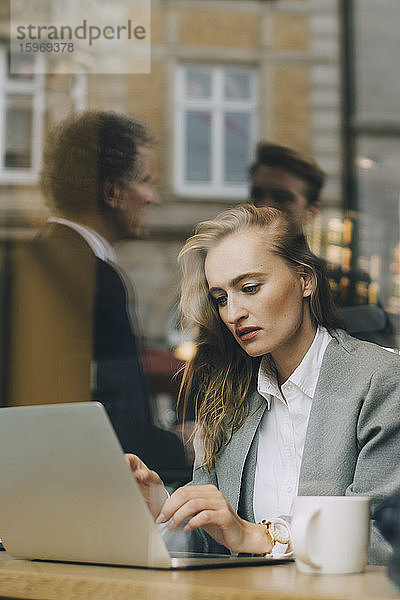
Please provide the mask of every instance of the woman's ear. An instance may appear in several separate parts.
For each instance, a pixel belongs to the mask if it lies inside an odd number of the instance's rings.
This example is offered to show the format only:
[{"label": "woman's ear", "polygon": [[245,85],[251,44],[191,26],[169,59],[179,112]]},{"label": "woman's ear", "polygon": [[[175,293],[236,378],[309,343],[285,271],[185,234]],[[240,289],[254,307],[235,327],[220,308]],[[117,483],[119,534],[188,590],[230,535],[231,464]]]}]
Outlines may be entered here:
[{"label": "woman's ear", "polygon": [[301,275],[301,279],[303,288],[303,297],[305,298],[311,296],[311,295],[315,288],[315,282],[314,277],[312,271],[308,270],[304,271]]}]

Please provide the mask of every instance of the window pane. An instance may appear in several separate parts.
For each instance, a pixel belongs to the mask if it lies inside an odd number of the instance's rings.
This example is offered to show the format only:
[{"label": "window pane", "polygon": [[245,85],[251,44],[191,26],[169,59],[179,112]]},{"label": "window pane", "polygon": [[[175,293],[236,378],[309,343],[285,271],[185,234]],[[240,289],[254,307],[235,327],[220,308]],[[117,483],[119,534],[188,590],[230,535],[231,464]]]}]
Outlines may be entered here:
[{"label": "window pane", "polygon": [[211,74],[209,70],[201,69],[187,69],[185,75],[185,96],[190,99],[203,98],[209,98],[211,95]]},{"label": "window pane", "polygon": [[389,139],[385,137],[378,137],[360,136],[358,140],[357,156],[359,196],[358,204],[360,224],[359,239],[359,258],[360,266],[369,273],[372,279],[377,286],[380,300],[391,317],[395,331],[400,337],[400,248],[399,235],[400,201],[399,197],[400,183],[400,176],[398,166],[400,162],[400,145],[398,139]]},{"label": "window pane", "polygon": [[225,160],[224,173],[224,179],[225,183],[241,183],[245,184],[247,181],[247,171],[250,154],[250,115],[241,113],[226,113],[224,117],[224,156]]},{"label": "window pane", "polygon": [[251,95],[251,80],[249,70],[230,69],[226,69],[224,76],[224,97],[227,99],[236,99],[240,100],[245,99],[250,99]]},{"label": "window pane", "polygon": [[211,148],[211,115],[207,112],[187,112],[185,116],[186,128],[185,151],[185,180],[188,182],[208,182],[211,178],[211,166],[210,162]]},{"label": "window pane", "polygon": [[398,119],[400,92],[400,80],[398,70],[399,31],[400,13],[400,0],[356,0],[354,7],[355,39],[355,50],[356,66],[354,70],[357,88],[357,92],[355,96],[357,117],[363,119],[370,119],[374,121],[393,119],[396,123]]},{"label": "window pane", "polygon": [[28,168],[32,167],[31,156],[32,114],[32,96],[28,95],[21,95],[11,94],[7,96],[6,105],[6,122],[5,145],[5,157],[4,166],[10,168]]},{"label": "window pane", "polygon": [[21,53],[14,49],[12,56],[12,66],[14,73],[12,73],[10,68],[11,64],[11,56],[8,52],[7,59],[7,76],[9,79],[32,80],[34,71],[34,55],[25,53]]}]

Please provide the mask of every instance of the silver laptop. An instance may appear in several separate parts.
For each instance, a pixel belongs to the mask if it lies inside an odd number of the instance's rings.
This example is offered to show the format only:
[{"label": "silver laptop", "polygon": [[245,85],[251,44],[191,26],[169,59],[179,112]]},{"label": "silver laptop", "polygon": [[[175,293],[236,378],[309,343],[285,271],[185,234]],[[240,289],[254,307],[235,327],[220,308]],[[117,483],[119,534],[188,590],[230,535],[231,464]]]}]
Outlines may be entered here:
[{"label": "silver laptop", "polygon": [[[120,445],[103,406],[96,402],[0,408],[0,537],[7,552],[16,558],[65,561],[158,568],[164,569],[276,563],[283,559],[202,554],[195,556],[182,551],[173,556],[167,549],[167,542],[154,522],[137,484],[126,462]],[[185,533],[180,531],[175,539],[179,539],[179,550],[185,550]]]}]

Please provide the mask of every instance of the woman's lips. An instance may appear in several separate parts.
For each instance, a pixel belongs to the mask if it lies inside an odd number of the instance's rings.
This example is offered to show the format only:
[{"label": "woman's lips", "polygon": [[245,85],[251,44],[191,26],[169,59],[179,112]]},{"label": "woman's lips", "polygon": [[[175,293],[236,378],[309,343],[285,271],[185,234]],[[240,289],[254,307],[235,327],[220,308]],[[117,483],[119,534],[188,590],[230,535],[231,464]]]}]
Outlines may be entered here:
[{"label": "woman's lips", "polygon": [[254,328],[241,328],[236,330],[236,334],[242,342],[243,341],[249,341],[253,339],[257,335],[260,330],[260,328],[252,327]]}]

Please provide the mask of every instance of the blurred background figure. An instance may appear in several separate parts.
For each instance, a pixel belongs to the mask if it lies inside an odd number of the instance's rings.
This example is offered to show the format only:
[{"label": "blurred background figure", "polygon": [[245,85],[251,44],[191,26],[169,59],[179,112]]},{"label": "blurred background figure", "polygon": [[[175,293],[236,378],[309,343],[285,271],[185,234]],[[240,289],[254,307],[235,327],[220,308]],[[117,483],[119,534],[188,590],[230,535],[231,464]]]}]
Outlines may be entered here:
[{"label": "blurred background figure", "polygon": [[167,481],[182,480],[188,475],[182,443],[174,434],[154,426],[146,382],[143,374],[132,286],[125,273],[116,263],[114,244],[120,240],[137,238],[145,208],[158,200],[151,182],[151,154],[152,136],[146,125],[136,119],[114,112],[89,111],[63,120],[50,132],[45,146],[40,184],[52,214],[32,242],[18,245],[11,251],[9,312],[10,328],[7,405],[71,402],[95,400],[104,404],[124,451],[133,451],[165,474]]},{"label": "blurred background figure", "polygon": [[[290,215],[304,232],[320,212],[320,194],[325,182],[326,175],[313,158],[307,154],[278,144],[262,141],[257,145],[255,159],[249,170],[251,200],[256,207],[271,206],[283,211]],[[350,332],[361,339],[391,347],[395,345],[394,332],[388,317],[376,296],[366,296],[361,299],[357,293],[357,284],[360,280],[371,283],[370,275],[349,264],[328,264],[328,274],[336,305],[341,308],[341,313]]]},{"label": "blurred background figure", "polygon": [[326,179],[326,174],[310,156],[287,147],[270,142],[259,142],[256,149],[255,159],[249,169],[250,185],[250,197],[255,207],[269,206],[274,207],[287,213],[298,222],[300,228],[305,228],[320,211],[320,194]]}]

